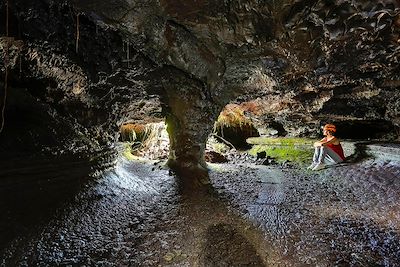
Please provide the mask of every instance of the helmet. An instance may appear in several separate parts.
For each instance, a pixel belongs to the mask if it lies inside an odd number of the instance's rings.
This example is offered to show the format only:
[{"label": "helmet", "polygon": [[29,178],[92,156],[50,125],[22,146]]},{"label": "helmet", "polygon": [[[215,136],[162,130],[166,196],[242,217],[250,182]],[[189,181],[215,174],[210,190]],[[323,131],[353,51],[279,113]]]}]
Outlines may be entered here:
[{"label": "helmet", "polygon": [[323,130],[329,131],[333,133],[337,132],[336,131],[336,126],[332,124],[326,124],[323,128]]}]

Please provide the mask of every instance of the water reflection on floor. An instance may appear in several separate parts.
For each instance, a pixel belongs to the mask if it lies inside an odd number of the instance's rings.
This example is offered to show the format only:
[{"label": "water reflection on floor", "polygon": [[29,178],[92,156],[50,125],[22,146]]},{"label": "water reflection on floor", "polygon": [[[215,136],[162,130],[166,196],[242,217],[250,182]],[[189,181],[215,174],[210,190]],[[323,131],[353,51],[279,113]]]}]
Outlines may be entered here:
[{"label": "water reflection on floor", "polygon": [[221,164],[211,166],[210,178],[217,194],[194,196],[183,196],[178,193],[175,177],[159,163],[152,161],[129,161],[121,158],[115,169],[81,183],[44,186],[33,189],[18,187],[10,189],[1,198],[0,210],[1,214],[0,265],[11,266],[37,265],[162,266],[303,266],[308,264],[314,266],[350,266],[371,265],[396,266],[400,257],[400,212],[398,200],[400,196],[400,165],[388,162],[369,161],[332,168],[315,173],[289,167]]}]

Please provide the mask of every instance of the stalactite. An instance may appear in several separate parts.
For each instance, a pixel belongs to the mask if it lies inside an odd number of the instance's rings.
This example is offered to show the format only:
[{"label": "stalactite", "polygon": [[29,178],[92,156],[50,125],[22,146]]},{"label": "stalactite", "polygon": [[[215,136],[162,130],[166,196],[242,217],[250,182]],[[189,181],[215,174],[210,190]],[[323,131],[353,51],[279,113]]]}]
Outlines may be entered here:
[{"label": "stalactite", "polygon": [[[19,55],[19,79],[23,78],[22,77],[22,53],[21,49],[22,51],[21,47],[18,51]],[[21,28],[21,24],[19,14],[18,17],[18,39],[20,40],[22,39],[21,30],[22,32]]]},{"label": "stalactite", "polygon": [[10,1],[6,0],[6,37],[9,37],[9,2]]},{"label": "stalactite", "polygon": [[80,34],[79,27],[79,14],[77,14],[76,17],[76,53],[78,53],[79,45]]},{"label": "stalactite", "polygon": [[[3,99],[1,115],[2,117],[2,121],[0,129],[0,133],[3,131],[5,122],[5,111],[7,95],[8,81],[8,59],[6,55],[5,62],[5,80],[4,85],[5,83],[4,90],[4,95]],[[6,46],[6,50],[8,50],[8,41],[5,42],[7,42]],[[6,54],[8,53],[6,52],[5,52]]]},{"label": "stalactite", "polygon": [[130,53],[129,55],[130,51],[130,45],[128,40],[127,42],[127,51],[126,49],[127,53],[127,66],[129,69],[130,65]]},{"label": "stalactite", "polygon": [[22,56],[20,52],[19,57],[19,77],[21,80],[22,74]]},{"label": "stalactite", "polygon": [[2,120],[0,128],[0,133],[3,131],[5,122],[5,111],[7,96],[8,82],[8,78],[9,50],[9,39],[8,41],[9,33],[9,1],[7,0],[6,3],[6,39],[5,54],[4,59],[5,71],[4,94],[1,115]]}]

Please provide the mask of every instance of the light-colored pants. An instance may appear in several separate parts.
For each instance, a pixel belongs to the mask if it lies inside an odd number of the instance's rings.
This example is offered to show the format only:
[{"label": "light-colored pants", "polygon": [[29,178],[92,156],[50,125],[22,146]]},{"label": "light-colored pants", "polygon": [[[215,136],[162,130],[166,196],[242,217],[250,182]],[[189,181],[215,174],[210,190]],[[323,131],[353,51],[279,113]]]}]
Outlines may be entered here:
[{"label": "light-colored pants", "polygon": [[343,161],[341,157],[335,152],[330,148],[325,146],[319,146],[315,148],[315,150],[313,158],[313,162],[317,164],[322,163],[331,165],[334,164],[339,163]]}]

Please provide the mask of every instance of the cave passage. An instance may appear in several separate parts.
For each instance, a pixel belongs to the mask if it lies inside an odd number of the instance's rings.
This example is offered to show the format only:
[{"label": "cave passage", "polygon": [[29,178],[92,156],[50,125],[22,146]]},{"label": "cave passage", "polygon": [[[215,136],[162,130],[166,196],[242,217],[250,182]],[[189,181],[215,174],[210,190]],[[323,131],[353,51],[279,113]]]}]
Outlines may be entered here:
[{"label": "cave passage", "polygon": [[261,136],[252,121],[244,114],[245,112],[244,108],[239,105],[232,104],[228,104],[220,113],[217,120],[214,125],[214,130],[213,132],[217,138],[236,149],[245,150],[252,147],[246,142],[247,138]]},{"label": "cave passage", "polygon": [[[287,166],[273,165],[269,166],[257,165],[241,159],[235,163],[210,164],[210,180],[214,188],[213,193],[181,194],[177,178],[162,166],[163,162],[132,160],[120,157],[114,168],[95,178],[86,178],[74,161],[61,160],[56,167],[54,161],[47,166],[42,163],[31,170],[31,183],[1,185],[0,190],[0,211],[7,216],[0,217],[0,252],[1,264],[6,266],[31,265],[97,264],[167,266],[172,264],[194,266],[239,266],[243,264],[257,266],[272,266],[280,264],[295,266],[326,264],[339,261],[344,265],[361,263],[365,265],[385,262],[392,266],[396,266],[400,253],[398,204],[392,200],[400,194],[398,179],[400,168],[398,162],[377,158],[327,170],[317,174]],[[35,186],[35,175],[58,176],[56,183],[43,182]],[[82,177],[81,183],[71,183],[71,167],[75,168],[76,182]],[[380,146],[373,149],[384,151],[388,147]]]},{"label": "cave passage", "polygon": [[[0,2],[0,109],[1,113],[0,152],[0,266],[243,266],[398,266],[400,257],[400,41],[400,2],[396,0],[263,1],[243,0],[221,1],[175,0],[121,1],[77,0],[6,0]],[[347,157],[342,163],[314,172],[306,169],[311,160],[315,140],[321,139],[321,124],[335,123]]]},{"label": "cave passage", "polygon": [[166,126],[164,122],[159,122],[157,123],[149,123],[145,124],[135,123],[124,123],[120,128],[120,134],[119,141],[122,142],[124,147],[123,154],[128,157],[131,155],[145,158],[155,160],[163,160],[167,159],[169,151],[169,139],[168,134],[166,130]]}]

